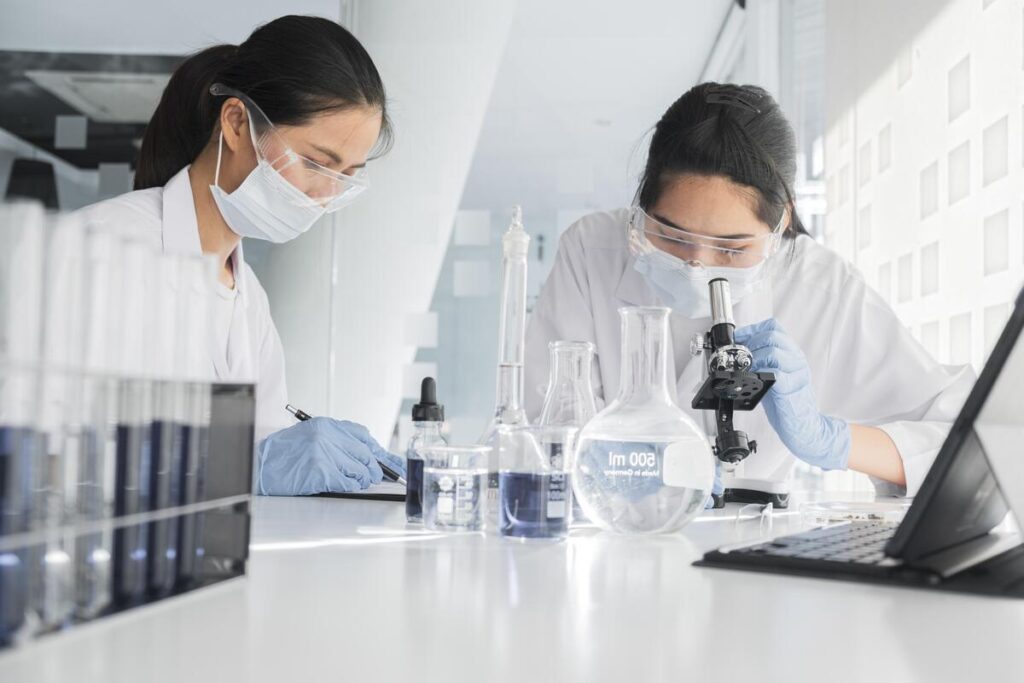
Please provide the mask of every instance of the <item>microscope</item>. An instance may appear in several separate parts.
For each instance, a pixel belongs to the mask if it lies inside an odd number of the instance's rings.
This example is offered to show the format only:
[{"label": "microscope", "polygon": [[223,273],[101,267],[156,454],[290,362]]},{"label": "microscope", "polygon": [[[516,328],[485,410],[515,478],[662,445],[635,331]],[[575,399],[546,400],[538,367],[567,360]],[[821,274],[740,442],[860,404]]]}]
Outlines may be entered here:
[{"label": "microscope", "polygon": [[[735,326],[728,279],[716,278],[709,282],[712,324],[710,330],[702,335],[696,335],[691,342],[691,352],[695,357],[703,354],[706,367],[706,378],[692,400],[692,409],[715,411],[717,433],[712,452],[722,462],[733,466],[757,451],[757,443],[744,432],[733,428],[733,411],[749,411],[754,409],[776,380],[772,372],[751,372],[752,356],[749,349],[736,343],[734,337]],[[761,502],[756,491],[737,491],[736,502]],[[776,500],[777,496],[769,495],[765,502],[771,501],[778,507],[785,507],[789,500]],[[715,495],[714,507],[723,507],[727,497]]]}]

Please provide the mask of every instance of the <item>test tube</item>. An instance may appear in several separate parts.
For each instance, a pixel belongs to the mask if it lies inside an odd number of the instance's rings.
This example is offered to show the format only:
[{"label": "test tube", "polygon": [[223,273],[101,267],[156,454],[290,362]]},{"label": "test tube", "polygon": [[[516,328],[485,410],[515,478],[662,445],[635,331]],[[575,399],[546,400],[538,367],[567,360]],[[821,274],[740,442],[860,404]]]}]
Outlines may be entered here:
[{"label": "test tube", "polygon": [[[121,382],[118,375],[119,331],[122,325],[120,266],[123,262],[122,243],[115,235],[90,227],[86,234],[84,271],[85,277],[84,371],[81,384],[81,446],[75,497],[75,511],[80,522],[93,524],[113,520],[115,497],[118,403]],[[111,603],[113,590],[113,528],[109,526],[101,530],[77,535],[75,547],[75,615],[81,619],[90,619],[102,613]]]},{"label": "test tube", "polygon": [[43,320],[42,334],[41,401],[36,413],[42,448],[38,454],[38,488],[34,497],[34,526],[43,532],[45,540],[36,559],[38,580],[34,582],[32,600],[40,628],[46,630],[62,627],[72,614],[74,603],[74,506],[81,447],[81,380],[83,316],[83,271],[85,240],[84,227],[77,218],[63,217],[49,222],[46,231]]},{"label": "test tube", "polygon": [[[183,260],[182,295],[179,300],[179,319],[185,335],[184,343],[185,355],[181,361],[184,378],[186,422],[183,431],[181,464],[180,493],[183,506],[203,501],[206,463],[209,453],[209,435],[213,368],[209,353],[210,335],[211,298],[215,276],[215,261],[209,256],[192,256]],[[188,588],[200,581],[204,551],[202,543],[203,520],[201,513],[189,513],[181,517],[177,557],[178,561],[177,582],[180,588]]]},{"label": "test tube", "polygon": [[[182,327],[179,323],[179,297],[182,286],[182,255],[164,253],[158,255],[151,309],[155,318],[151,340],[148,345],[152,352],[151,363],[154,381],[154,419],[152,423],[152,462],[150,492],[153,511],[181,506],[181,485],[184,435],[186,416],[184,384],[174,376],[181,369],[178,357],[184,355]],[[149,592],[157,597],[169,594],[174,588],[176,581],[178,542],[181,521],[176,516],[152,522],[150,526],[149,541]]]},{"label": "test tube", "polygon": [[[119,333],[121,383],[119,389],[116,456],[115,513],[118,517],[151,511],[150,493],[152,458],[151,426],[153,390],[146,363],[147,326],[151,323],[150,314],[154,252],[149,246],[139,241],[124,240],[119,268],[123,318]],[[114,535],[113,577],[115,599],[121,607],[139,603],[146,598],[150,525],[141,523],[116,527]]]},{"label": "test tube", "polygon": [[[44,214],[41,206],[24,201],[0,207],[0,313],[0,542],[6,536],[25,533],[30,530],[34,483],[33,468],[40,440],[34,426],[38,397],[38,366],[40,346],[43,239]],[[9,644],[25,630],[30,582],[32,548],[3,547],[0,551],[0,645]]]}]

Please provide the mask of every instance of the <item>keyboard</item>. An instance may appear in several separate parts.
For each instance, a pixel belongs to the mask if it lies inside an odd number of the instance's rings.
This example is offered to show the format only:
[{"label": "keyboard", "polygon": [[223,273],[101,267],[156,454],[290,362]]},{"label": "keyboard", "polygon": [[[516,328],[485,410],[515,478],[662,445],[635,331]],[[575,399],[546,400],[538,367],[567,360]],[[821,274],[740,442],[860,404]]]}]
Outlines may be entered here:
[{"label": "keyboard", "polygon": [[708,552],[694,564],[698,566],[865,582],[978,594],[1011,596],[1024,599],[1024,543],[944,578],[938,570],[923,563],[917,566],[884,555],[884,547],[897,529],[897,524],[882,522],[852,522],[847,524],[816,528],[809,531],[740,547],[734,546]]},{"label": "keyboard", "polygon": [[846,524],[815,528],[809,531],[737,548],[717,550],[706,554],[701,564],[768,570],[772,568],[785,569],[801,572],[829,571],[862,574],[887,574],[901,563],[884,555],[884,547],[896,530],[897,524],[880,522],[853,522]]}]

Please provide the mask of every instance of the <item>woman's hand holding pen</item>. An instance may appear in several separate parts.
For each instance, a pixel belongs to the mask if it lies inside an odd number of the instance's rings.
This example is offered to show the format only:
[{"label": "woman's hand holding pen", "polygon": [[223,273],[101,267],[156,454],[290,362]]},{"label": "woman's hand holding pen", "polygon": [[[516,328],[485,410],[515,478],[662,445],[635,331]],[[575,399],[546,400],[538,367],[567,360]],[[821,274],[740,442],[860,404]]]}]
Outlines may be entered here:
[{"label": "woman's hand holding pen", "polygon": [[352,492],[361,490],[382,481],[384,476],[381,463],[404,476],[406,466],[401,458],[389,453],[376,442],[365,427],[356,423],[315,416],[272,434],[261,442],[258,449],[260,472],[256,491],[263,495],[308,495],[327,492]]}]

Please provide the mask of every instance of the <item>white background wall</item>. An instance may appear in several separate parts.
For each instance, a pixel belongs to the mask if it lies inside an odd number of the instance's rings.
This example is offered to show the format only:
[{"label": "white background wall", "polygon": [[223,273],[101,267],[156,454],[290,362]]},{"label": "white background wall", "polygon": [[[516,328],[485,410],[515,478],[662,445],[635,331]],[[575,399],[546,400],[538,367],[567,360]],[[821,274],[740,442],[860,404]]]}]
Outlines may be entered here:
[{"label": "white background wall", "polygon": [[[1020,0],[857,0],[755,0],[747,5],[744,46],[729,79],[760,84],[774,91],[796,127],[803,160],[804,198],[811,200],[801,210],[805,223],[830,247],[855,264],[921,342],[923,351],[945,363],[982,365],[1003,326],[1024,278],[1024,131],[1024,2]],[[864,477],[850,473],[821,473],[803,465],[797,467],[798,487],[844,489],[871,488]],[[815,198],[815,166],[816,106],[823,115],[825,202]],[[774,26],[778,26],[780,59],[766,58]],[[809,221],[811,204],[824,210],[823,222]],[[823,81],[807,58],[820,53]],[[776,79],[771,65],[780,67]]]},{"label": "white background wall", "polygon": [[338,19],[340,0],[290,0],[286,4],[275,0],[224,0],[217,2],[204,2],[200,0],[177,0],[173,2],[141,2],[137,0],[103,0],[99,2],[76,2],[65,0],[4,0],[0,9],[0,50],[179,55],[198,50],[211,44],[224,42],[237,43],[245,39],[256,25],[284,14],[310,14]]},{"label": "white background wall", "polygon": [[[554,261],[560,233],[583,214],[630,205],[646,155],[647,135],[668,106],[696,82],[732,0],[690,0],[670,3],[659,0],[634,0],[628,4],[611,0],[519,0],[460,206],[460,226],[449,247],[432,306],[438,315],[440,348],[420,351],[419,359],[437,365],[439,393],[447,406],[453,438],[460,441],[476,440],[494,409],[501,260],[500,234],[507,229],[513,204],[523,205],[525,227],[532,237],[528,266],[528,305],[535,299]],[[473,273],[482,272],[482,282],[474,282]]]},{"label": "white background wall", "polygon": [[1024,197],[1024,4],[1021,0],[953,0],[901,4],[899,13],[885,0],[862,0],[856,3],[833,0],[828,3],[828,132],[826,140],[826,171],[829,201],[826,243],[857,264],[869,283],[876,287],[927,350],[942,362],[981,366],[1001,330],[1024,277],[1024,242],[1022,238],[1022,201]]}]

